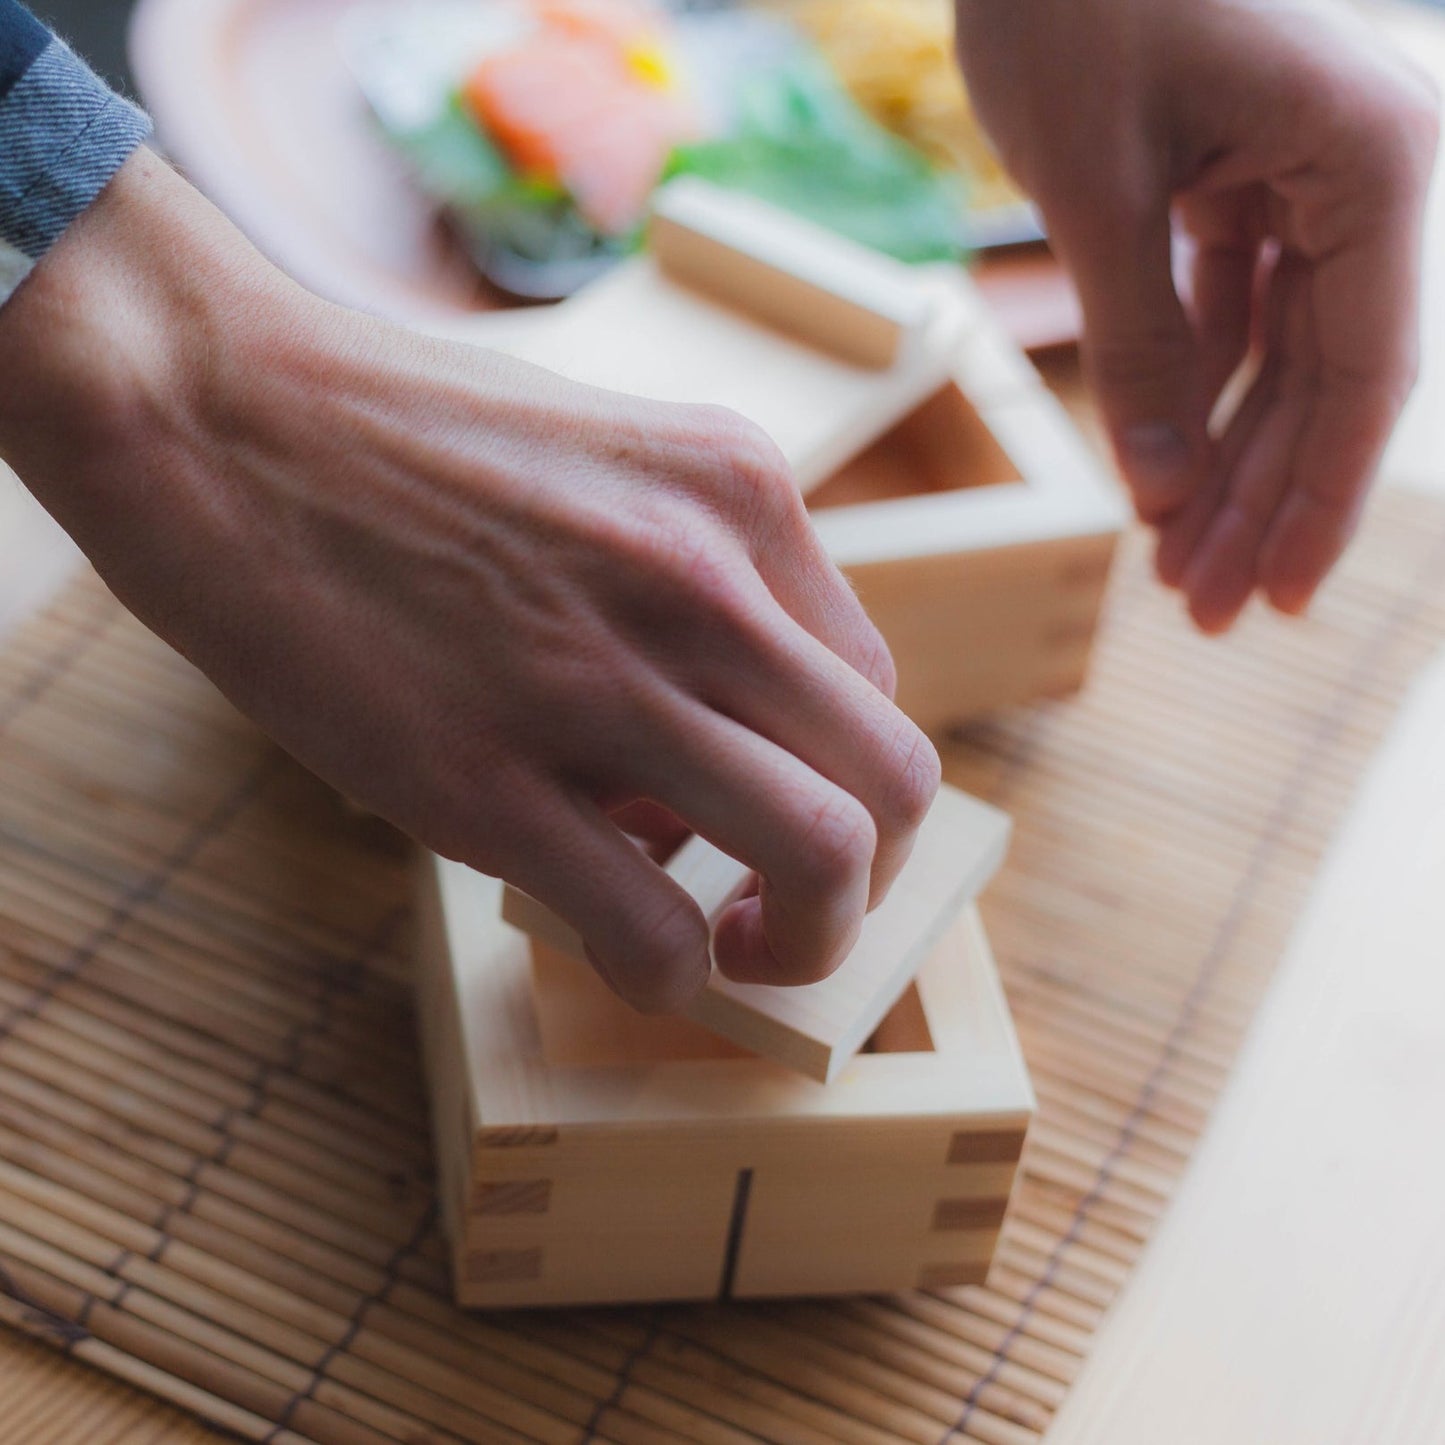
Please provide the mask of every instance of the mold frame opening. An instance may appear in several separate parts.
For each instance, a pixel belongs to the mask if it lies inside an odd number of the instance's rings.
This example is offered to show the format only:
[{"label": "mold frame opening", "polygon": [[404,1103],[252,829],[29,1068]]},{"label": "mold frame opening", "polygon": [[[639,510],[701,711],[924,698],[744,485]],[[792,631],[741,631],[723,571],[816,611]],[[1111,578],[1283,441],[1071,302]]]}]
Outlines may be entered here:
[{"label": "mold frame opening", "polygon": [[[531,958],[532,1000],[545,1061],[552,1066],[635,1066],[639,1064],[729,1060],[752,1064],[758,1057],[689,1020],[677,1017],[640,1015],[612,992],[586,963],[533,941]],[[933,1036],[918,988],[911,983],[863,1048],[868,1053],[934,1053]]]}]

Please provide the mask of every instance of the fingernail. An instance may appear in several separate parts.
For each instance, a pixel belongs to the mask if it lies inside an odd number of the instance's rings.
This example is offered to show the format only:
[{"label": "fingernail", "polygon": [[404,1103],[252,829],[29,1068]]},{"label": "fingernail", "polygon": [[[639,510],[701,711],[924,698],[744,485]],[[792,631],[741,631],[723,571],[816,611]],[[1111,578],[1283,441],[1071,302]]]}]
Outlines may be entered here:
[{"label": "fingernail", "polygon": [[1136,423],[1123,431],[1120,448],[1121,465],[1135,496],[1140,513],[1146,519],[1153,519],[1178,507],[1187,498],[1191,477],[1191,458],[1189,446],[1182,432],[1173,424],[1165,422]]}]

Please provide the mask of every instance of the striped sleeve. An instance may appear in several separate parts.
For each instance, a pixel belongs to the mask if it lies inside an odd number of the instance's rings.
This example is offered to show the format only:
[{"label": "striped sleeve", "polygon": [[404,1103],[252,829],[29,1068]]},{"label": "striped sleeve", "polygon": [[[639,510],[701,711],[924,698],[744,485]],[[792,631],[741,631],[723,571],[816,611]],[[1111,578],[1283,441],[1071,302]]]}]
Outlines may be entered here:
[{"label": "striped sleeve", "polygon": [[31,268],[96,196],[151,129],[143,112],[110,90],[89,68],[15,0],[0,0],[0,305],[11,294]]}]

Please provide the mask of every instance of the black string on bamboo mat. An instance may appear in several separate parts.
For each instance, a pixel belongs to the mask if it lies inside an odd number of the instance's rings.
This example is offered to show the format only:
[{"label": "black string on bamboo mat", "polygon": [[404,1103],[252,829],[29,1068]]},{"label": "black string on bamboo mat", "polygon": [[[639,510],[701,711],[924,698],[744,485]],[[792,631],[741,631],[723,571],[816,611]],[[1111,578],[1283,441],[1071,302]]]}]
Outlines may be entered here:
[{"label": "black string on bamboo mat", "polygon": [[363,1327],[366,1316],[372,1308],[385,1303],[398,1282],[404,1265],[416,1254],[438,1223],[438,1210],[435,1201],[431,1201],[422,1212],[410,1236],[398,1246],[384,1267],[382,1285],[358,1302],[349,1319],[345,1331],[334,1343],[328,1346],[315,1366],[305,1387],[293,1394],[277,1417],[273,1428],[263,1439],[260,1445],[273,1445],[291,1425],[297,1411],[313,1398],[334,1360],[349,1350]]},{"label": "black string on bamboo mat", "polygon": [[633,1373],[664,1334],[662,1314],[660,1308],[654,1307],[646,1312],[646,1322],[642,1336],[628,1352],[621,1363],[613,1390],[607,1397],[599,1399],[580,1436],[578,1445],[593,1445],[608,1414],[619,1406],[632,1381]]},{"label": "black string on bamboo mat", "polygon": [[65,678],[115,620],[117,613],[116,605],[108,593],[97,590],[92,614],[85,623],[66,635],[50,656],[43,660],[30,676],[11,696],[0,712],[0,734],[7,732],[28,709],[40,702],[53,687]]},{"label": "black string on bamboo mat", "polygon": [[[124,1271],[135,1258],[134,1251],[124,1246],[104,1268],[103,1273],[117,1280],[118,1288],[115,1294],[108,1302],[114,1309],[121,1310],[132,1287],[131,1282],[122,1276]],[[87,1292],[77,1313],[75,1322],[82,1332],[82,1337],[67,1344],[67,1353],[73,1352],[74,1347],[88,1335],[90,1319],[100,1299],[94,1292]]]},{"label": "black string on bamboo mat", "polygon": [[[221,834],[243,807],[259,796],[278,769],[283,756],[273,750],[243,778],[186,836],[155,872],[125,892],[101,924],[33,989],[29,997],[0,1016],[0,1047],[7,1041],[23,1018],[38,1018],[46,1003],[108,943],[140,909],[156,899],[210,841]],[[69,1353],[89,1338],[88,1320],[98,1301],[94,1294],[86,1292],[77,1321],[71,1323],[42,1310],[47,1329]],[[211,1160],[198,1156],[187,1176],[187,1208],[197,1195],[199,1171]],[[33,1310],[40,1308],[15,1292],[14,1281],[0,1270],[0,1288]],[[133,1256],[130,1250],[123,1250],[107,1271],[116,1277]],[[132,1286],[129,1281],[120,1279],[120,1289],[110,1304],[119,1309]],[[222,1152],[228,1152],[233,1141],[228,1135],[222,1142]],[[173,1206],[167,1206],[164,1218],[170,1219]]]},{"label": "black string on bamboo mat", "polygon": [[224,1166],[238,1142],[232,1130],[240,1119],[256,1119],[267,1102],[267,1086],[278,1077],[294,1077],[305,1039],[323,1035],[330,1028],[332,1001],[349,980],[359,978],[371,961],[390,945],[408,915],[406,909],[389,910],[356,951],[339,968],[328,970],[312,1012],[292,1025],[283,1043],[279,1060],[263,1060],[247,1085],[251,1095],[244,1105],[225,1105],[211,1126],[221,1137],[212,1153],[198,1155],[184,1179],[187,1189],[182,1197],[165,1205],[154,1227],[161,1236],[147,1257],[158,1264],[172,1242],[167,1232],[176,1218],[189,1214],[201,1192],[200,1175],[207,1166]]},{"label": "black string on bamboo mat", "polygon": [[206,845],[222,834],[242,809],[259,796],[285,763],[285,755],[273,749],[187,833],[178,845],[154,872],[131,886],[111,908],[106,918],[33,988],[29,997],[0,1014],[0,1046],[6,1042],[23,1019],[38,1017],[40,1011],[65,983],[75,978],[98,952],[113,940],[140,910],[155,901],[188,866]]},{"label": "black string on bamboo mat", "polygon": [[14,1278],[0,1261],[0,1291],[22,1307],[27,1325],[68,1351],[91,1336],[83,1323],[70,1321],[36,1301]]}]

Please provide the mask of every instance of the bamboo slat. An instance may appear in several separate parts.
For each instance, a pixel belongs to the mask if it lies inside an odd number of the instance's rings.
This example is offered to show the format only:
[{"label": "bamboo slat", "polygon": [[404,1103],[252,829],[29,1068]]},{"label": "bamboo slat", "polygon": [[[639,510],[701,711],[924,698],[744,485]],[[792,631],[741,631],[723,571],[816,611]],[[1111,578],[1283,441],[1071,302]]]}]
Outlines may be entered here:
[{"label": "bamboo slat", "polygon": [[816,1442],[1029,1445],[1041,1439],[1185,1168],[1334,826],[1411,676],[1445,636],[1445,505],[1388,494],[1312,618],[1299,626],[1254,614],[1227,644],[1196,639],[1150,578],[1141,538],[1126,547],[1090,688],[1080,699],[997,715],[967,726],[945,751],[949,779],[1014,813],[1018,843],[983,907],[1042,1106],[989,1285],[880,1299],[465,1317],[448,1302],[407,983],[406,850],[376,821],[357,818],[265,743],[188,668],[123,614],[92,578],[80,580],[0,654],[0,1319],[0,1443],[201,1439],[188,1415],[243,1439],[301,1445],[384,1442]]}]

